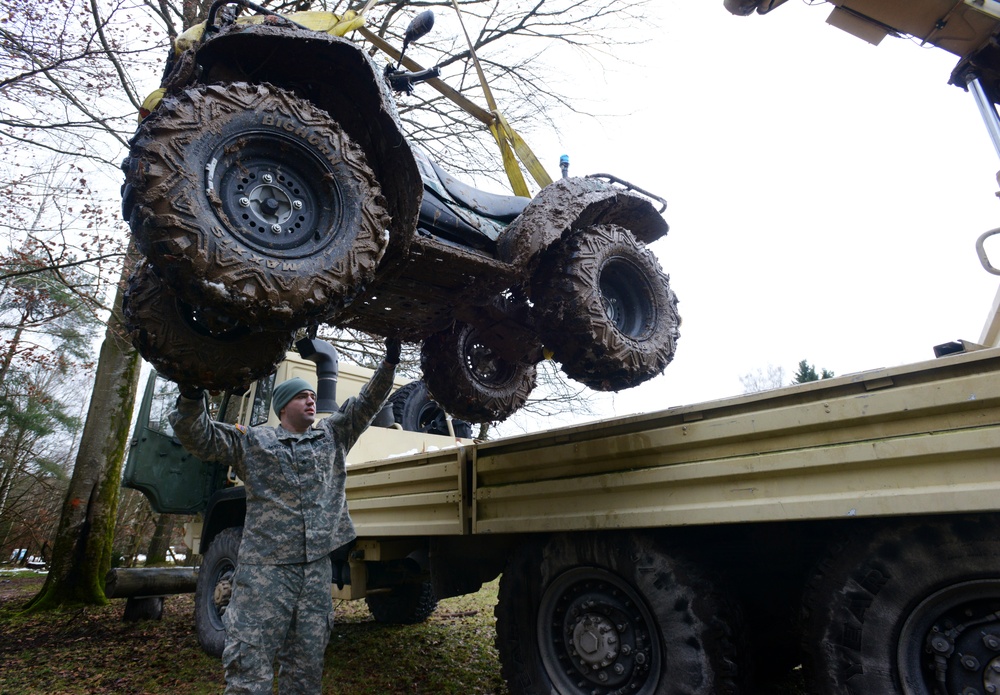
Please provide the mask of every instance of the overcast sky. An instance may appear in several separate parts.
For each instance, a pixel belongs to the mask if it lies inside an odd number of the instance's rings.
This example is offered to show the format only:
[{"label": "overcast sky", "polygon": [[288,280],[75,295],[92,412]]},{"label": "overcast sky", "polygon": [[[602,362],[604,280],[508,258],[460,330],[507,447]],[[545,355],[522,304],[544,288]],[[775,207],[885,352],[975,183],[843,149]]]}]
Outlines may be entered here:
[{"label": "overcast sky", "polygon": [[567,61],[566,74],[579,78],[582,94],[618,116],[593,120],[565,118],[556,134],[531,134],[530,143],[555,176],[559,154],[570,154],[572,174],[611,172],[668,198],[671,233],[653,246],[681,301],[682,333],[675,360],[664,375],[640,387],[617,394],[605,413],[619,415],[693,403],[743,393],[740,376],[771,365],[782,366],[790,380],[801,358],[839,375],[933,358],[932,346],[960,338],[978,341],[998,283],[980,267],[973,243],[982,232],[1000,225],[996,175],[1000,165],[970,94],[946,83],[957,58],[943,51],[888,37],[877,48],[825,23],[832,5],[790,2],[765,16],[733,17],[719,0],[656,3],[657,39],[625,56],[634,61],[601,75],[595,64]]}]

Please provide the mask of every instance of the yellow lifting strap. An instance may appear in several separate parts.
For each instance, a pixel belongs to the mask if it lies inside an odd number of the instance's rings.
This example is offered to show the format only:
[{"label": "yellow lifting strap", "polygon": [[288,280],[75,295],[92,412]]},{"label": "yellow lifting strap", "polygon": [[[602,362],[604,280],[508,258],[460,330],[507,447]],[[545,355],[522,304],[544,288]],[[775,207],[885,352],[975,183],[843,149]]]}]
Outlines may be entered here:
[{"label": "yellow lifting strap", "polygon": [[465,27],[457,0],[451,0],[457,15],[464,34],[493,120],[489,127],[500,149],[505,169],[514,193],[519,196],[532,197],[517,162],[518,158],[538,185],[543,188],[553,182],[531,149],[509,124],[500,112],[490,89],[468,33]]},{"label": "yellow lifting strap", "polygon": [[[364,26],[365,19],[362,12],[347,11],[342,15],[320,11],[304,11],[287,14],[282,17],[310,29],[341,37]],[[179,54],[199,41],[204,33],[206,23],[202,22],[190,28],[175,39],[174,44],[175,53]],[[244,24],[257,24],[272,21],[268,15],[249,15],[238,17],[237,23]]]}]

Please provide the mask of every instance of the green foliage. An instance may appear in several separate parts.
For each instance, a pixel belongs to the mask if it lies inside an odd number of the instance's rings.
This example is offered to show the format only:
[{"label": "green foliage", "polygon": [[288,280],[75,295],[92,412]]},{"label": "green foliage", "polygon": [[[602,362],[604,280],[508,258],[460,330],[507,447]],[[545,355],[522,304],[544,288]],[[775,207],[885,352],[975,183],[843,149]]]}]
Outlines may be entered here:
[{"label": "green foliage", "polygon": [[817,374],[816,368],[805,360],[801,360],[798,364],[798,368],[794,376],[793,383],[798,384],[810,382],[834,377],[833,372],[824,368]]}]

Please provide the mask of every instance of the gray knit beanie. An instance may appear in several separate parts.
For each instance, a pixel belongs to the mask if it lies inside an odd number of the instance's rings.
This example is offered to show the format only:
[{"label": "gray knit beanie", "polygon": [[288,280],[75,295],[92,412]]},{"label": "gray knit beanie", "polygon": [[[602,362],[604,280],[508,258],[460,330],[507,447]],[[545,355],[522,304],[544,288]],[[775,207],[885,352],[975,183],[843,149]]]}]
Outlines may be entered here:
[{"label": "gray knit beanie", "polygon": [[287,380],[275,387],[272,398],[272,407],[275,414],[280,416],[280,411],[299,393],[306,390],[315,392],[315,388],[302,378],[296,377]]}]

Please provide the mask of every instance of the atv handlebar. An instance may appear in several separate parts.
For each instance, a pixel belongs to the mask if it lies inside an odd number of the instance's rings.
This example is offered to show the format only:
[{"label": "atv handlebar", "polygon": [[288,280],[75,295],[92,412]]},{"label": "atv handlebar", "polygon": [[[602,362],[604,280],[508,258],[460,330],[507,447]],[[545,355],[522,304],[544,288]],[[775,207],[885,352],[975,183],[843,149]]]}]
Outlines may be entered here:
[{"label": "atv handlebar", "polygon": [[387,65],[384,74],[385,78],[394,92],[401,93],[412,94],[414,85],[420,82],[439,77],[440,75],[440,70],[437,66],[416,72],[408,72],[395,69],[391,65]]}]

